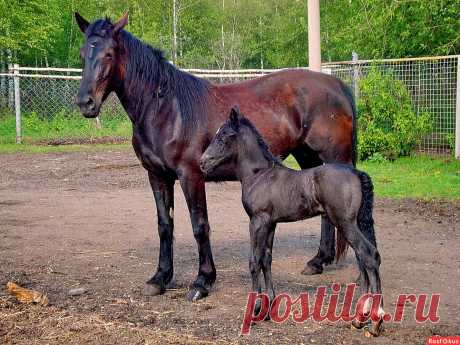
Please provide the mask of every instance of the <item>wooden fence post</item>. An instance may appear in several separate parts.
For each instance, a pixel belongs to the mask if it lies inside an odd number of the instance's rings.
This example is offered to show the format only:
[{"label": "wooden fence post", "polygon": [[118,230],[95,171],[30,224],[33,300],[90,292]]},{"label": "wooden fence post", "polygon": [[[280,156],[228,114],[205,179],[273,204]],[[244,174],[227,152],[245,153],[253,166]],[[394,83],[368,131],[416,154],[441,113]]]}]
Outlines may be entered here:
[{"label": "wooden fence post", "polygon": [[355,103],[357,104],[359,96],[359,83],[358,85],[359,77],[359,70],[358,61],[359,57],[357,53],[353,51],[352,53],[353,69],[353,90],[355,99]]},{"label": "wooden fence post", "polygon": [[460,56],[458,57],[457,58],[457,70],[456,91],[456,119],[455,146],[455,157],[460,160]]},{"label": "wooden fence post", "polygon": [[15,103],[14,101],[15,106],[16,126],[16,143],[19,144],[22,142],[21,123],[21,111],[20,98],[21,100],[20,93],[20,77],[15,75],[19,75],[19,66],[18,64],[14,64],[13,70],[14,78],[14,95]]}]

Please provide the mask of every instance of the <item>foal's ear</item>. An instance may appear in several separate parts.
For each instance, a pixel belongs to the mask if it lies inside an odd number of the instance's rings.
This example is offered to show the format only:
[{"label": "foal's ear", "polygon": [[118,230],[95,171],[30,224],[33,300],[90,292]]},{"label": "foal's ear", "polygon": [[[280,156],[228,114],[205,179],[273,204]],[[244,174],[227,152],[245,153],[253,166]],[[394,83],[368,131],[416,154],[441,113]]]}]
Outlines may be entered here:
[{"label": "foal's ear", "polygon": [[238,108],[234,107],[231,110],[229,120],[230,118],[230,123],[233,129],[238,130],[239,126],[239,123],[241,116],[239,112]]},{"label": "foal's ear", "polygon": [[74,13],[76,21],[80,29],[83,33],[85,33],[87,28],[88,28],[89,24],[89,22],[85,19],[77,12]]},{"label": "foal's ear", "polygon": [[127,25],[128,21],[128,11],[126,11],[123,15],[114,25],[114,32],[117,33],[120,31]]}]

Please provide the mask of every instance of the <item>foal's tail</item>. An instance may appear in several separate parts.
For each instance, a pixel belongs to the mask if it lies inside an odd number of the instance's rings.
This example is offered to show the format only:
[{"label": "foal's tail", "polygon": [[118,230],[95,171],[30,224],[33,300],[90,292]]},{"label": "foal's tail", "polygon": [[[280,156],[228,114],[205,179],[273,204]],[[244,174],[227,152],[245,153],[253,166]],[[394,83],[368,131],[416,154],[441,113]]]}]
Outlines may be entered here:
[{"label": "foal's tail", "polygon": [[373,184],[371,179],[367,173],[359,171],[357,171],[357,174],[360,179],[361,183],[362,200],[357,219],[359,229],[371,244],[376,248],[376,239],[374,230],[373,209],[373,201],[374,197],[373,190]]}]

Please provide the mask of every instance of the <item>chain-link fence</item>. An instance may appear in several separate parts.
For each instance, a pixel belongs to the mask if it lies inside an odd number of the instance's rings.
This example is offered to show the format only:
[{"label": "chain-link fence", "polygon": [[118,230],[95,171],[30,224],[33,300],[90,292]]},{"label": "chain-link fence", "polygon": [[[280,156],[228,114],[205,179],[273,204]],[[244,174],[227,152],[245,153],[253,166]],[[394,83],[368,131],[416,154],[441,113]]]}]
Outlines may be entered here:
[{"label": "chain-link fence", "polygon": [[[55,141],[59,142],[76,141],[97,141],[97,138],[122,140],[130,138],[131,126],[124,111],[115,95],[111,94],[104,104],[99,120],[89,121],[81,116],[74,102],[79,86],[81,69],[39,68],[18,67],[17,65],[6,73],[0,73],[0,141],[15,141],[14,115],[17,107],[14,95],[14,86],[20,89],[20,111],[22,119],[21,133],[24,141]],[[359,102],[360,97],[359,85],[372,69],[402,82],[409,92],[413,110],[418,114],[427,111],[430,115],[432,124],[430,133],[425,136],[418,149],[424,152],[449,155],[454,151],[456,136],[456,120],[460,115],[459,88],[460,56],[437,57],[365,61],[361,60],[336,63],[327,63],[323,65],[323,71],[338,77],[352,87]],[[190,69],[189,72],[212,81],[226,83],[260,76],[277,71],[256,69],[238,70],[212,70]]]},{"label": "chain-link fence", "polygon": [[457,105],[460,93],[458,89],[459,81],[457,80],[460,68],[459,63],[459,56],[447,56],[423,58],[357,61],[326,64],[331,70],[333,75],[338,77],[354,88],[355,99],[359,100],[359,82],[368,75],[369,71],[374,69],[393,78],[402,82],[410,94],[413,109],[418,115],[425,111],[430,115],[432,127],[430,133],[424,137],[419,147],[420,151],[444,155],[448,155],[453,152],[455,144],[456,116],[460,110]]}]

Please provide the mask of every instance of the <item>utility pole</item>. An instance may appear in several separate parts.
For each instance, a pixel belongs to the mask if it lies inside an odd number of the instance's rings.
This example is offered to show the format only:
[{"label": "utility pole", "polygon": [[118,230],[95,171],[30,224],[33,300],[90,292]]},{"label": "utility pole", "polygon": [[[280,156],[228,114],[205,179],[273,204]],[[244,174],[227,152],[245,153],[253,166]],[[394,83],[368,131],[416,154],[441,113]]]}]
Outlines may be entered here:
[{"label": "utility pole", "polygon": [[173,62],[176,66],[177,62],[177,0],[173,0],[173,38],[172,57]]},{"label": "utility pole", "polygon": [[226,68],[225,57],[225,44],[224,27],[224,23],[223,19],[225,18],[225,0],[222,0],[222,16],[221,35],[221,40],[222,58],[222,69],[224,69]]},{"label": "utility pole", "polygon": [[320,17],[319,0],[307,0],[308,16],[308,48],[309,66],[310,70],[320,72],[321,70],[320,30]]}]

